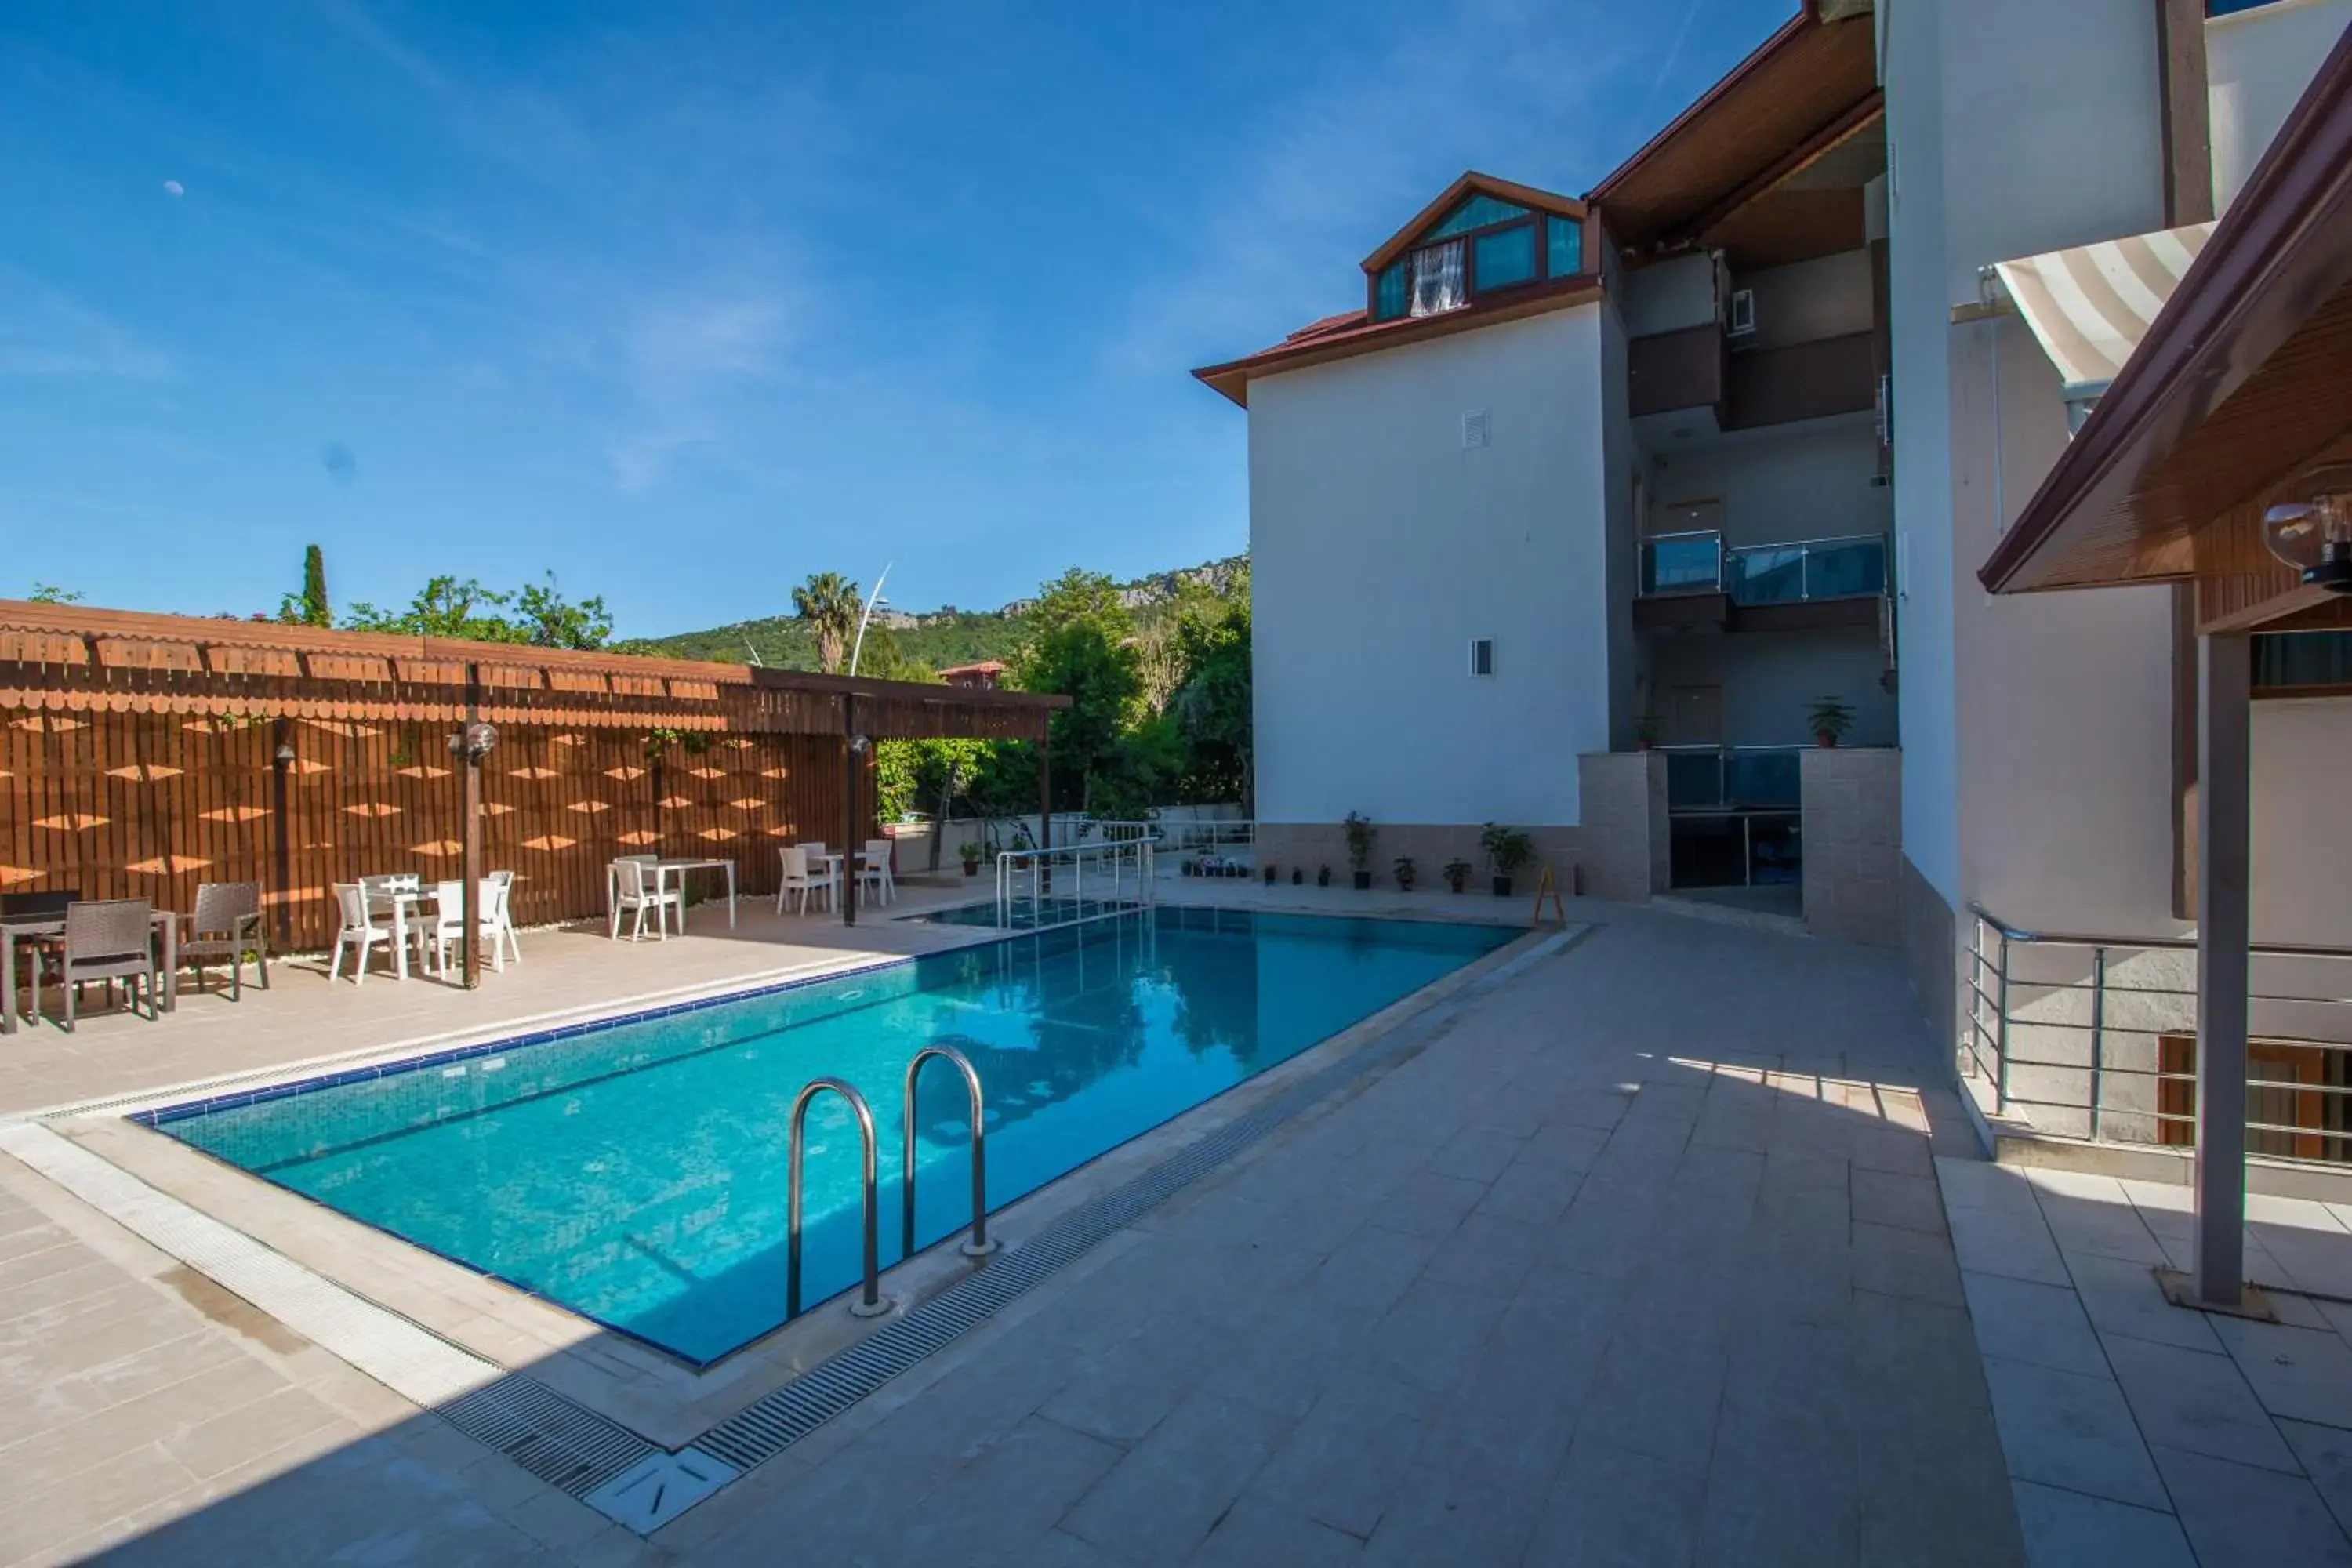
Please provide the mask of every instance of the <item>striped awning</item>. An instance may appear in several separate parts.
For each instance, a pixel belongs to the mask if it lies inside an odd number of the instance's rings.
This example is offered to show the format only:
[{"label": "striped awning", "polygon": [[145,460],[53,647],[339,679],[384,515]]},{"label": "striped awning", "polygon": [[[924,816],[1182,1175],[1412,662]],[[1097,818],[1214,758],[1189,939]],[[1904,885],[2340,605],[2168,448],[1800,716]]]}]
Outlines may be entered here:
[{"label": "striped awning", "polygon": [[2005,290],[2060,373],[2069,401],[2093,397],[2103,392],[2135,349],[2211,234],[2214,224],[2208,222],[2000,262],[1995,267]]}]

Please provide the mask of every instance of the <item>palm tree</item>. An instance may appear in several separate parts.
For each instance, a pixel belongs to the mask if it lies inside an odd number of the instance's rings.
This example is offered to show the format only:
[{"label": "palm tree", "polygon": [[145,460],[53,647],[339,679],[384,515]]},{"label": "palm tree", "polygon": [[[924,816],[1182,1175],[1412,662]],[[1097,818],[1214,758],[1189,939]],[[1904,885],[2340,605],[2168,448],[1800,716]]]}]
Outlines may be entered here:
[{"label": "palm tree", "polygon": [[839,673],[843,668],[849,638],[854,632],[864,604],[856,585],[835,572],[812,573],[804,584],[793,589],[792,597],[796,616],[809,625],[815,637],[822,667],[826,673]]}]

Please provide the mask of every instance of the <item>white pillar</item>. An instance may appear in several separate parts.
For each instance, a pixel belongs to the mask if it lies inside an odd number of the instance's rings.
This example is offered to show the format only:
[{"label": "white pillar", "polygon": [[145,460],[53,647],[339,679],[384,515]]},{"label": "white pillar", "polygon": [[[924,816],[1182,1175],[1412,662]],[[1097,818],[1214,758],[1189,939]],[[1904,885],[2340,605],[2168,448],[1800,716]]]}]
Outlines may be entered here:
[{"label": "white pillar", "polygon": [[2196,1147],[2193,1185],[2196,1219],[2190,1283],[2200,1302],[2224,1308],[2241,1303],[2244,1279],[2245,1142],[2250,921],[2250,794],[2251,638],[2242,634],[2200,637]]}]

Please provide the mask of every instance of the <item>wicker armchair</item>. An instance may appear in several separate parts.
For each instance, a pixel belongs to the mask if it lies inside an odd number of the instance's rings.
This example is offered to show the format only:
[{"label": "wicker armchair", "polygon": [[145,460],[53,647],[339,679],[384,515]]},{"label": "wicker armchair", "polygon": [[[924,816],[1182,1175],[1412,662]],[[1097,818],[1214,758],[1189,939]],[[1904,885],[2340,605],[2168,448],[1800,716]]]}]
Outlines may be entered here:
[{"label": "wicker armchair", "polygon": [[65,1026],[69,1030],[75,1028],[79,985],[94,979],[105,982],[110,995],[114,980],[137,981],[143,983],[151,1019],[160,1016],[156,958],[152,942],[151,901],[145,900],[79,900],[67,909],[65,936],[58,971],[65,990]]},{"label": "wicker armchair", "polygon": [[226,960],[233,1000],[241,999],[241,973],[245,952],[255,953],[263,989],[269,988],[267,942],[261,910],[261,887],[257,881],[226,884],[199,884],[193,914],[188,918],[187,933],[177,945],[180,961],[194,967],[198,991],[204,990],[206,961]]}]

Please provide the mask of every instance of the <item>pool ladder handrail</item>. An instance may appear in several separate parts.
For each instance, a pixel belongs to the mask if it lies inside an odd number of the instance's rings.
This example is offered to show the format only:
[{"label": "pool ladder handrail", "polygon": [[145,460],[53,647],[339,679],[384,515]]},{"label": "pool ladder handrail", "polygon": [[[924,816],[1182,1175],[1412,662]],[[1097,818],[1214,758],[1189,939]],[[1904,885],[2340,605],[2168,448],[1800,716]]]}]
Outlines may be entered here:
[{"label": "pool ladder handrail", "polygon": [[982,1258],[997,1251],[999,1244],[989,1237],[986,1229],[984,1118],[983,1091],[978,1073],[965,1055],[951,1047],[934,1044],[917,1051],[905,1072],[902,1149],[902,1258],[915,1255],[916,1215],[915,1151],[916,1145],[916,1090],[919,1071],[926,1061],[936,1057],[950,1061],[961,1073],[968,1089],[971,1114],[972,1212],[970,1236],[958,1248],[966,1258]]},{"label": "pool ladder handrail", "polygon": [[897,1303],[878,1290],[877,1133],[869,1106],[856,1089],[836,1077],[816,1078],[803,1088],[793,1102],[790,1116],[788,1152],[788,1237],[787,1321],[798,1317],[801,1311],[803,1145],[805,1116],[810,1105],[819,1095],[831,1090],[847,1100],[858,1123],[862,1146],[863,1212],[863,1271],[861,1297],[849,1305],[851,1315],[863,1318],[877,1317],[892,1310]]}]

